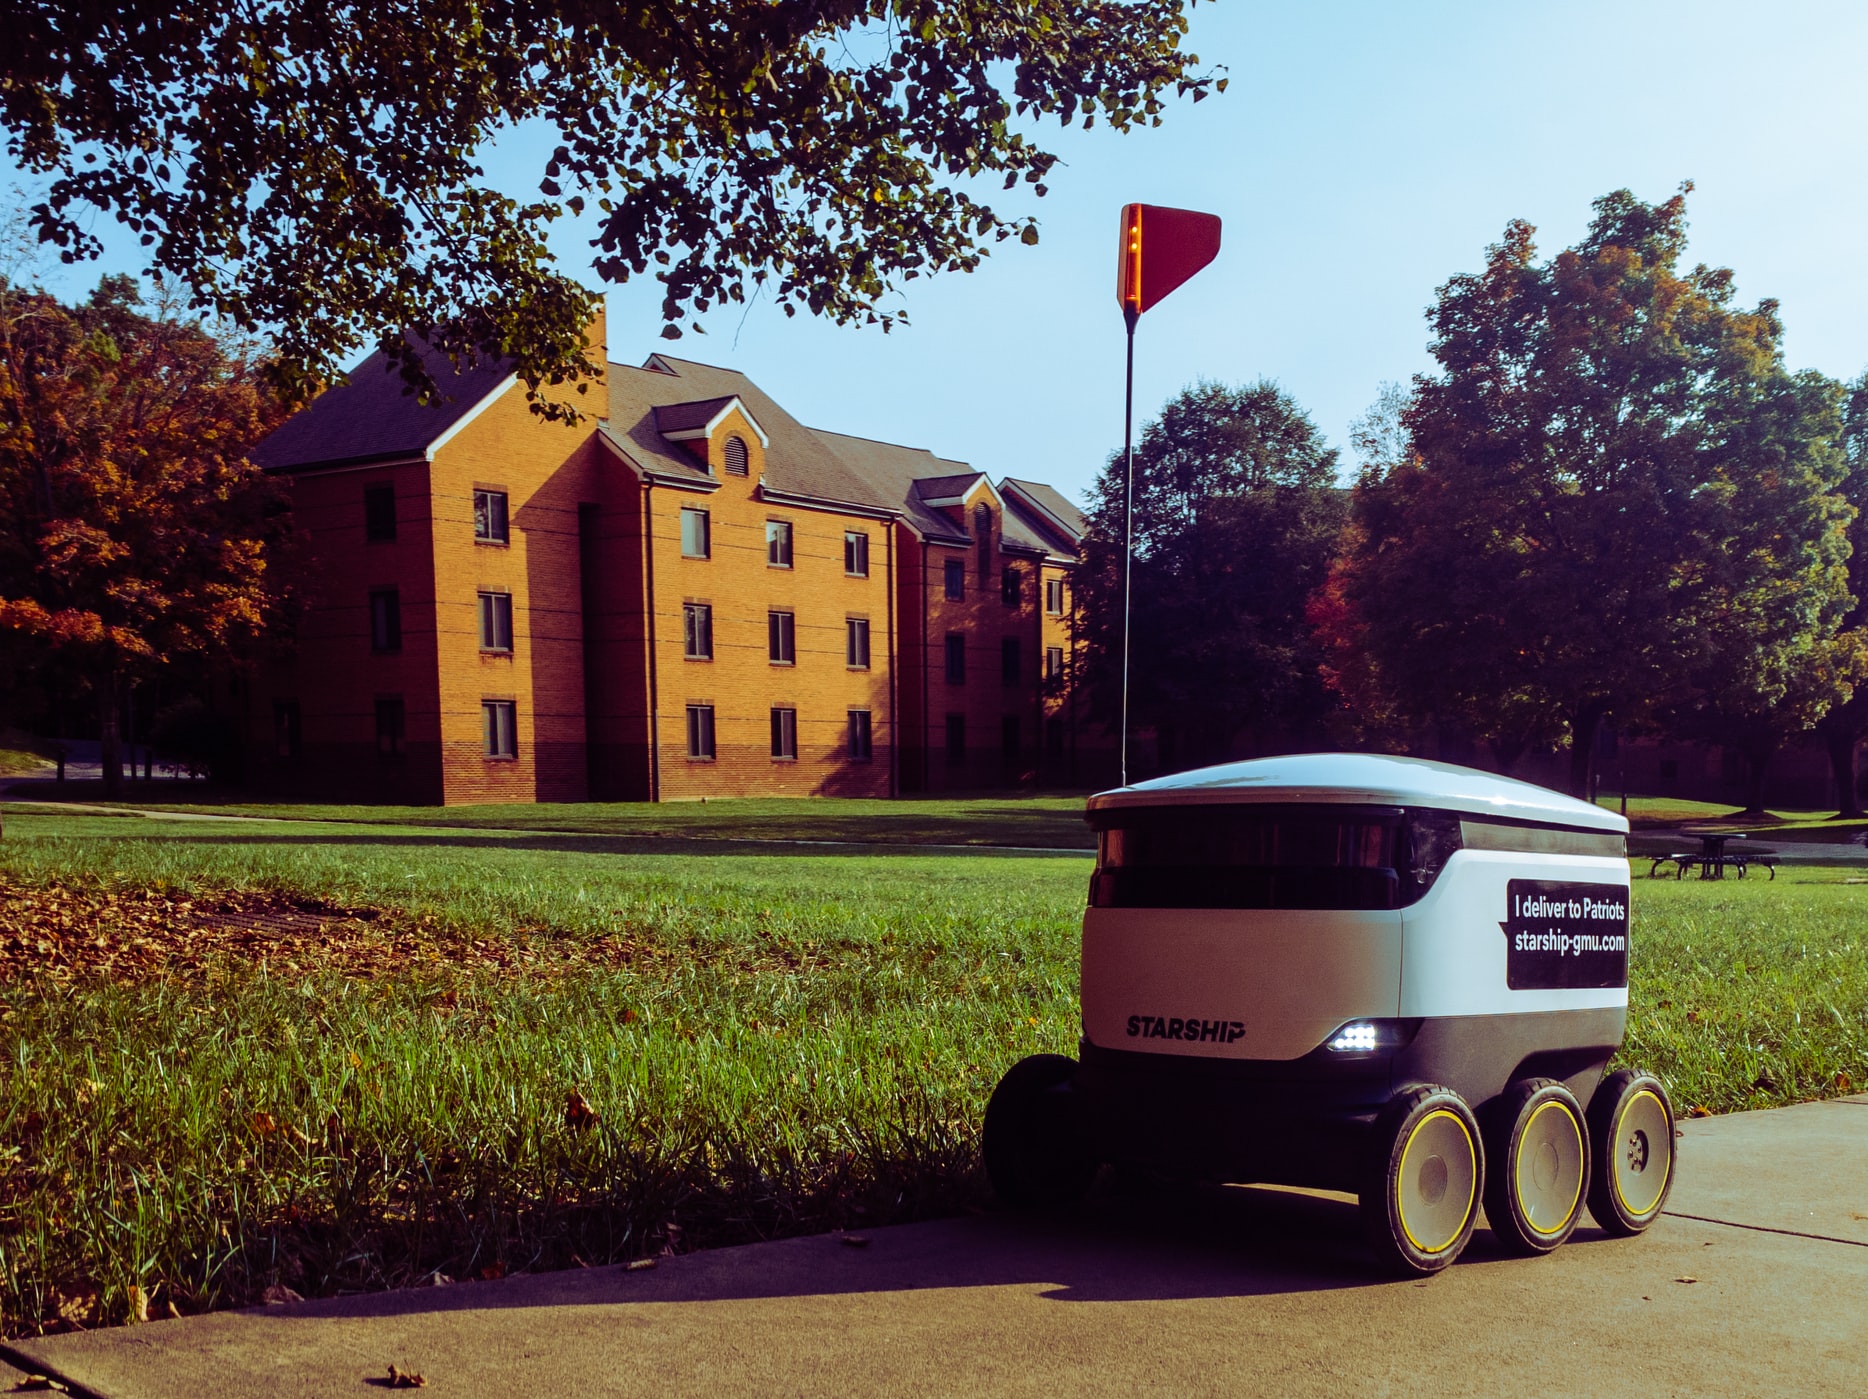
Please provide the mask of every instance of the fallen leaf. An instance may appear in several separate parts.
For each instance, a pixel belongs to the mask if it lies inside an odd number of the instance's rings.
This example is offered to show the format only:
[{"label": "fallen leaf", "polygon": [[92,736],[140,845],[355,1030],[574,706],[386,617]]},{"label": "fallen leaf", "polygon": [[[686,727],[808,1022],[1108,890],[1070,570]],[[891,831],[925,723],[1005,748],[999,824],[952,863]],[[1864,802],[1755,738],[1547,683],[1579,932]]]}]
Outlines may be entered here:
[{"label": "fallen leaf", "polygon": [[88,1292],[72,1295],[54,1293],[55,1311],[60,1320],[73,1328],[82,1330],[95,1315],[98,1301],[97,1294]]},{"label": "fallen leaf", "polygon": [[44,1375],[38,1374],[31,1374],[25,1376],[12,1386],[9,1392],[69,1392],[65,1385]]},{"label": "fallen leaf", "polygon": [[301,1302],[305,1299],[293,1289],[282,1284],[274,1284],[266,1288],[261,1295],[262,1304],[270,1306]]},{"label": "fallen leaf", "polygon": [[1689,1118],[1706,1118],[1713,1115],[1710,1110],[1701,1105],[1693,1105],[1688,1110],[1686,1116]]},{"label": "fallen leaf", "polygon": [[1675,1278],[1674,1281],[1684,1284],[1695,1284],[1698,1280],[1695,1276],[1684,1275]]},{"label": "fallen leaf", "polygon": [[587,1102],[580,1093],[573,1090],[566,1095],[564,1114],[566,1124],[572,1131],[581,1133],[593,1126],[600,1120],[600,1116]]},{"label": "fallen leaf", "polygon": [[388,1368],[388,1388],[415,1388],[426,1387],[426,1380],[424,1375],[418,1372],[406,1371],[391,1363]]},{"label": "fallen leaf", "polygon": [[1839,1092],[1847,1094],[1853,1091],[1853,1082],[1847,1073],[1838,1072],[1834,1077],[1834,1085]]},{"label": "fallen leaf", "polygon": [[277,1130],[277,1122],[270,1113],[263,1111],[256,1111],[251,1116],[249,1126],[256,1135],[266,1136],[271,1134]]},{"label": "fallen leaf", "polygon": [[633,1271],[649,1270],[657,1267],[657,1259],[652,1257],[645,1257],[632,1260],[626,1264],[626,1270]]},{"label": "fallen leaf", "polygon": [[503,1263],[495,1262],[481,1269],[478,1275],[480,1279],[489,1281],[498,1280],[506,1276],[507,1269]]},{"label": "fallen leaf", "polygon": [[127,1288],[127,1298],[129,1306],[129,1319],[132,1324],[148,1322],[148,1297],[141,1286],[133,1284]]},{"label": "fallen leaf", "polygon": [[868,1246],[870,1241],[866,1236],[851,1234],[844,1234],[841,1239],[842,1244],[846,1246],[860,1248]]}]

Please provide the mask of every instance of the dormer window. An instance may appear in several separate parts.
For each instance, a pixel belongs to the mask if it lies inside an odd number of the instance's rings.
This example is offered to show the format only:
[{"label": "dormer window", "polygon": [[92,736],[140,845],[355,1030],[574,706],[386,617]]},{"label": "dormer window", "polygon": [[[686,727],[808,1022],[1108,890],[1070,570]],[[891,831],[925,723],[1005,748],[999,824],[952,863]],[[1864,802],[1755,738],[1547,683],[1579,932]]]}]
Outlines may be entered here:
[{"label": "dormer window", "polygon": [[974,530],[978,548],[978,572],[981,585],[985,584],[990,575],[992,512],[987,505],[981,504],[974,510]]},{"label": "dormer window", "polygon": [[727,437],[724,447],[725,475],[744,477],[749,475],[749,451],[745,440],[737,435]]}]

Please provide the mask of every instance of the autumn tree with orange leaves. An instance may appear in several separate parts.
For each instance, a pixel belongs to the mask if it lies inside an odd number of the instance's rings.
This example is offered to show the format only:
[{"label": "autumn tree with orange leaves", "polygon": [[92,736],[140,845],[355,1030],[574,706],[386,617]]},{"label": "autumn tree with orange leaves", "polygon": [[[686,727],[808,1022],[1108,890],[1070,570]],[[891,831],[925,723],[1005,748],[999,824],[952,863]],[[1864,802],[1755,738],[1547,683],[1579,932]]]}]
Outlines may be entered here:
[{"label": "autumn tree with orange leaves", "polygon": [[84,680],[97,699],[106,794],[117,795],[122,784],[118,712],[125,685],[182,661],[225,658],[259,637],[277,615],[284,596],[268,548],[286,534],[284,506],[245,453],[282,415],[247,356],[231,354],[199,325],[165,313],[146,314],[133,279],[107,276],[83,304],[68,307],[42,291],[0,280],[0,649],[15,667],[62,668]]}]

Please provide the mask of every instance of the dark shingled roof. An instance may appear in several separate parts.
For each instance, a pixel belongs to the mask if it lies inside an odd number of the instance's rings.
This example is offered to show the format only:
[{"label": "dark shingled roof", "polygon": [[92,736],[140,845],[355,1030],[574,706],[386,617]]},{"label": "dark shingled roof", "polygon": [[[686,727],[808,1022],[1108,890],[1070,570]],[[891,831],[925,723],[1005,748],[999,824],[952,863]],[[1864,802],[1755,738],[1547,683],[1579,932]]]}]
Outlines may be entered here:
[{"label": "dark shingled roof", "polygon": [[950,500],[964,496],[985,477],[983,472],[969,471],[964,473],[918,478],[915,483],[915,491],[918,498],[929,501],[940,500]]},{"label": "dark shingled roof", "polygon": [[735,395],[723,395],[698,401],[656,406],[653,411],[657,427],[664,434],[703,428],[724,408],[735,399]]},{"label": "dark shingled roof", "polygon": [[512,372],[503,361],[456,367],[445,354],[431,350],[423,353],[423,362],[436,381],[442,397],[430,407],[418,402],[381,350],[371,355],[341,384],[327,390],[277,428],[254,449],[251,460],[269,472],[422,456],[432,443],[510,378]]},{"label": "dark shingled roof", "polygon": [[1058,557],[1076,559],[1087,528],[1087,522],[1079,509],[1060,493],[1048,485],[1008,477],[1001,485],[1009,515],[1016,515],[1031,535],[1050,552]]},{"label": "dark shingled roof", "polygon": [[938,509],[927,506],[921,488],[929,481],[959,481],[970,485],[981,474],[964,470],[965,464],[936,457],[930,451],[817,429],[815,434],[840,457],[852,472],[864,480],[876,498],[900,513],[922,536],[961,544],[971,542],[967,531]]},{"label": "dark shingled roof", "polygon": [[606,434],[637,464],[660,478],[710,484],[716,483],[681,446],[662,437],[655,410],[715,400],[715,406],[736,395],[767,436],[764,478],[775,491],[877,509],[890,508],[819,439],[740,372],[659,355],[652,356],[649,367],[637,368],[613,363],[609,365],[610,418]]}]

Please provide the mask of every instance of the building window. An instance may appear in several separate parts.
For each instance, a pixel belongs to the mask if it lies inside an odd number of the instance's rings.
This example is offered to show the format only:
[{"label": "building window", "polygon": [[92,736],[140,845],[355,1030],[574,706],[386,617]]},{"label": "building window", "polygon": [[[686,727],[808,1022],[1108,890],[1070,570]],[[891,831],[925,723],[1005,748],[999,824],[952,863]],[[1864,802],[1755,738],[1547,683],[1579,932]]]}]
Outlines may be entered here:
[{"label": "building window", "polygon": [[396,537],[396,511],[394,487],[389,485],[367,487],[364,492],[365,532],[366,540],[372,542],[394,541]]},{"label": "building window", "polygon": [[870,624],[867,618],[846,618],[846,663],[849,668],[867,670],[870,666]]},{"label": "building window", "polygon": [[946,764],[951,769],[963,768],[965,764],[966,727],[964,714],[948,714],[945,719],[945,742]]},{"label": "building window", "polygon": [[848,715],[848,738],[849,756],[852,761],[869,761],[872,757],[872,718],[870,710],[849,710]]},{"label": "building window", "polygon": [[712,760],[716,757],[715,746],[714,708],[710,705],[688,705],[686,709],[687,755],[690,760]]},{"label": "building window", "polygon": [[486,757],[496,759],[512,759],[517,757],[516,723],[516,705],[514,701],[498,700],[483,700],[483,723]]},{"label": "building window", "polygon": [[1054,646],[1045,649],[1044,678],[1048,681],[1057,681],[1062,679],[1064,668],[1064,655],[1063,648]]},{"label": "building window", "polygon": [[398,591],[393,588],[372,590],[369,594],[372,651],[382,653],[395,652],[401,649],[401,634]]},{"label": "building window", "polygon": [[770,712],[771,755],[774,759],[793,760],[797,759],[797,717],[795,708],[774,707]]},{"label": "building window", "polygon": [[1065,609],[1064,588],[1064,580],[1059,577],[1045,580],[1045,611],[1052,615],[1062,615]]},{"label": "building window", "polygon": [[770,663],[790,665],[795,663],[795,618],[793,613],[786,611],[770,611],[768,615],[768,649]]},{"label": "building window", "polygon": [[375,720],[377,752],[381,758],[394,758],[402,756],[405,750],[405,707],[402,697],[383,697],[375,700]]},{"label": "building window", "polygon": [[481,651],[510,653],[513,649],[512,600],[509,593],[485,591],[478,593],[480,636]]},{"label": "building window", "polygon": [[845,564],[846,575],[857,577],[867,577],[869,573],[869,535],[864,531],[846,531],[844,538]]},{"label": "building window", "polygon": [[766,525],[766,534],[768,566],[788,569],[793,566],[793,534],[792,525],[789,521],[767,520]]},{"label": "building window", "polygon": [[300,757],[302,748],[300,705],[296,700],[281,700],[274,703],[275,737],[275,753],[279,758],[294,760]]},{"label": "building window", "polygon": [[746,442],[737,435],[731,435],[726,439],[724,450],[725,474],[732,476],[746,477],[749,473],[749,452]]},{"label": "building window", "polygon": [[681,536],[681,549],[683,557],[701,559],[710,558],[710,514],[707,510],[685,507],[680,512]]},{"label": "building window", "polygon": [[1002,683],[1007,686],[1015,686],[1020,683],[1021,661],[1021,648],[1019,638],[1003,638],[1001,643]]},{"label": "building window", "polygon": [[964,597],[964,563],[956,558],[945,561],[944,570],[944,596],[950,600],[958,600]]},{"label": "building window", "polygon": [[475,539],[482,542],[505,543],[509,542],[508,517],[508,497],[506,491],[474,490],[474,521]]},{"label": "building window", "polygon": [[991,532],[992,518],[989,506],[982,504],[974,509],[974,532],[978,550],[978,578],[983,587],[989,579],[991,556]]},{"label": "building window", "polygon": [[965,637],[961,634],[948,634],[945,639],[945,674],[947,683],[957,685],[965,684],[966,676],[966,660]]},{"label": "building window", "polygon": [[1002,571],[1001,587],[1002,603],[1009,607],[1019,607],[1022,601],[1022,579],[1020,569],[1008,567]]},{"label": "building window", "polygon": [[711,660],[714,653],[711,620],[711,605],[702,603],[683,603],[684,636],[684,655],[686,659]]}]

